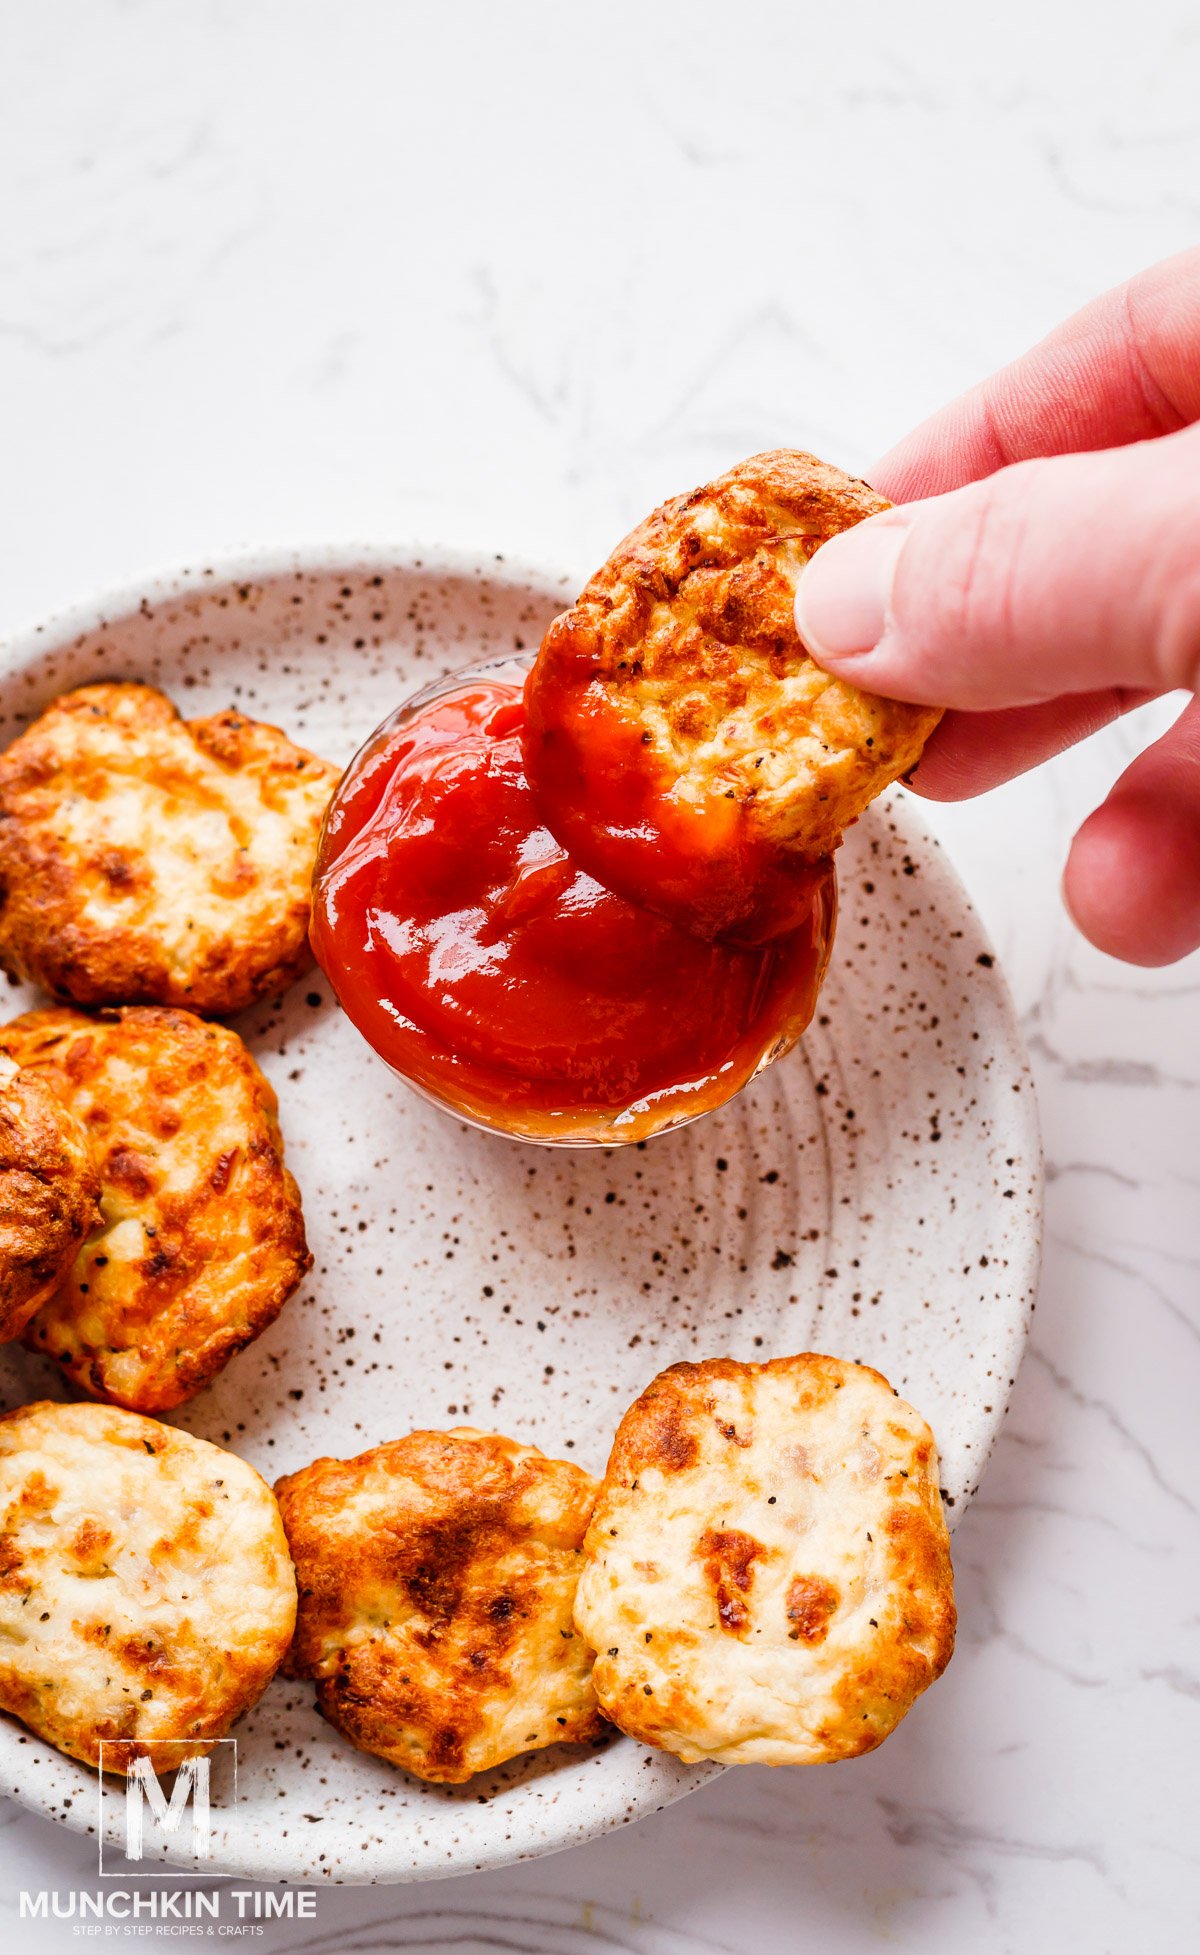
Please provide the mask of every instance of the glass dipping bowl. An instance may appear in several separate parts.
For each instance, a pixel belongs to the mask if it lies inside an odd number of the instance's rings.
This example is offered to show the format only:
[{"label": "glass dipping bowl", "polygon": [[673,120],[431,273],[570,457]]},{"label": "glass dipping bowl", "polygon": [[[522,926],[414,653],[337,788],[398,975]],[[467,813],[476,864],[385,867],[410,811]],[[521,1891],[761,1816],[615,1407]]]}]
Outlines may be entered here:
[{"label": "glass dipping bowl", "polygon": [[817,883],[807,924],[776,944],[751,949],[707,943],[606,891],[579,870],[542,825],[520,761],[521,693],[533,652],[463,667],[418,690],[381,723],[352,760],[325,817],[314,876],[312,944],[319,963],[348,1016],[391,1070],[422,1096],[475,1127],[546,1145],[611,1146],[636,1142],[685,1124],[722,1105],[796,1043],[812,1016],[830,952],[837,913],[834,870]]}]

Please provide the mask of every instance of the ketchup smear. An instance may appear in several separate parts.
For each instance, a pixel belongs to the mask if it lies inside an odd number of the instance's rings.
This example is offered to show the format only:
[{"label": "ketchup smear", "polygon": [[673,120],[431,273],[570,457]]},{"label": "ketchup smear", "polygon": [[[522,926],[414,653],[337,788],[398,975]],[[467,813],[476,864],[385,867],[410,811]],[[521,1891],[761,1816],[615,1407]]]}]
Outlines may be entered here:
[{"label": "ketchup smear", "polygon": [[524,770],[522,680],[478,676],[385,724],[358,757],[335,797],[324,831],[315,877],[312,937],[315,954],[351,1020],[392,1068],[464,1117],[532,1139],[621,1140],[638,1138],[718,1105],[745,1083],[766,1055],[795,1041],[811,1017],[832,939],[836,901],[833,872],[815,882],[800,927],[780,941],[750,949],[705,941],[610,892],[580,869],[543,824]]},{"label": "ketchup smear", "polygon": [[743,797],[716,782],[697,802],[681,797],[671,773],[634,720],[622,714],[597,676],[588,632],[574,628],[569,611],[552,623],[527,682],[523,750],[528,775],[547,825],[583,868],[635,904],[666,916],[694,935],[746,945],[762,944],[806,927],[813,906],[835,880],[829,857],[814,863],[762,836]]}]

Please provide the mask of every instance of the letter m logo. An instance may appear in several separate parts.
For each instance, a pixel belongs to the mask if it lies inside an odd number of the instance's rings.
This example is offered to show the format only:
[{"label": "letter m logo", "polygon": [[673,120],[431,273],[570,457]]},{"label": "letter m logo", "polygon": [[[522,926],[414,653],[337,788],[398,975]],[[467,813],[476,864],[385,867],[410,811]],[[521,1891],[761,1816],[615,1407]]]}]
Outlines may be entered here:
[{"label": "letter m logo", "polygon": [[144,1757],[134,1761],[126,1780],[125,1829],[125,1852],[128,1859],[136,1861],[144,1857],[144,1809],[149,1805],[162,1834],[179,1833],[190,1800],[191,1810],[191,1848],[199,1857],[207,1857],[210,1843],[209,1794],[209,1758],[205,1756],[186,1758],[179,1764],[168,1800],[153,1765]]},{"label": "letter m logo", "polygon": [[[100,1872],[115,1875],[116,1870],[104,1866],[105,1833],[110,1845],[122,1848],[127,1861],[138,1862],[150,1855],[156,1862],[207,1859],[210,1853],[212,1792],[209,1755],[185,1755],[189,1741],[149,1741],[154,1755],[138,1757],[128,1769],[124,1786],[123,1830],[114,1808],[115,1788],[105,1782],[101,1757],[100,1780]],[[224,1740],[219,1742],[234,1749],[234,1798],[236,1794],[236,1740]],[[169,1790],[164,1787],[163,1779],[172,1779]]]}]

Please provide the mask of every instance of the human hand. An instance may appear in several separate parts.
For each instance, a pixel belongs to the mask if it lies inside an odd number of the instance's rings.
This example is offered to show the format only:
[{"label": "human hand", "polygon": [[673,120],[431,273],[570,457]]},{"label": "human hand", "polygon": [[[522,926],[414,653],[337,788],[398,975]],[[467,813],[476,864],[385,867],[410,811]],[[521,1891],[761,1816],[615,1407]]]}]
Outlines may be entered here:
[{"label": "human hand", "polygon": [[1172,727],[1133,762],[1074,838],[1064,875],[1064,900],[1083,934],[1104,951],[1138,965],[1165,965],[1200,945],[1200,586],[1200,249],[1167,261],[1093,302],[1037,347],[926,422],[869,472],[872,485],[901,505],[835,537],[816,554],[797,587],[797,629],[815,659],[837,675],[884,695],[950,707],[909,784],[934,800],[973,796],[1057,754],[1139,704],[1182,687],[1192,695]]}]

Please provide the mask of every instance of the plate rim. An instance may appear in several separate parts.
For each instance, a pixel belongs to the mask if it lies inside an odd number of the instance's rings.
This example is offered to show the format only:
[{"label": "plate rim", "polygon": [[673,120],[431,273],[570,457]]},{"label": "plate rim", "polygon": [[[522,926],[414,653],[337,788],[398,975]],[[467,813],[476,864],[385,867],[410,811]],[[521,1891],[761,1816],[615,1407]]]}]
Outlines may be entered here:
[{"label": "plate rim", "polygon": [[65,649],[75,639],[143,611],[144,606],[182,598],[231,584],[261,582],[314,571],[424,569],[436,575],[452,575],[476,582],[489,578],[514,588],[561,587],[577,593],[581,580],[560,564],[543,563],[508,550],[492,551],[467,545],[427,542],[417,536],[393,540],[350,537],[342,541],[249,546],[199,555],[194,561],[176,566],[161,564],[129,575],[95,593],[73,598],[54,610],[0,632],[0,679],[26,655]]}]

